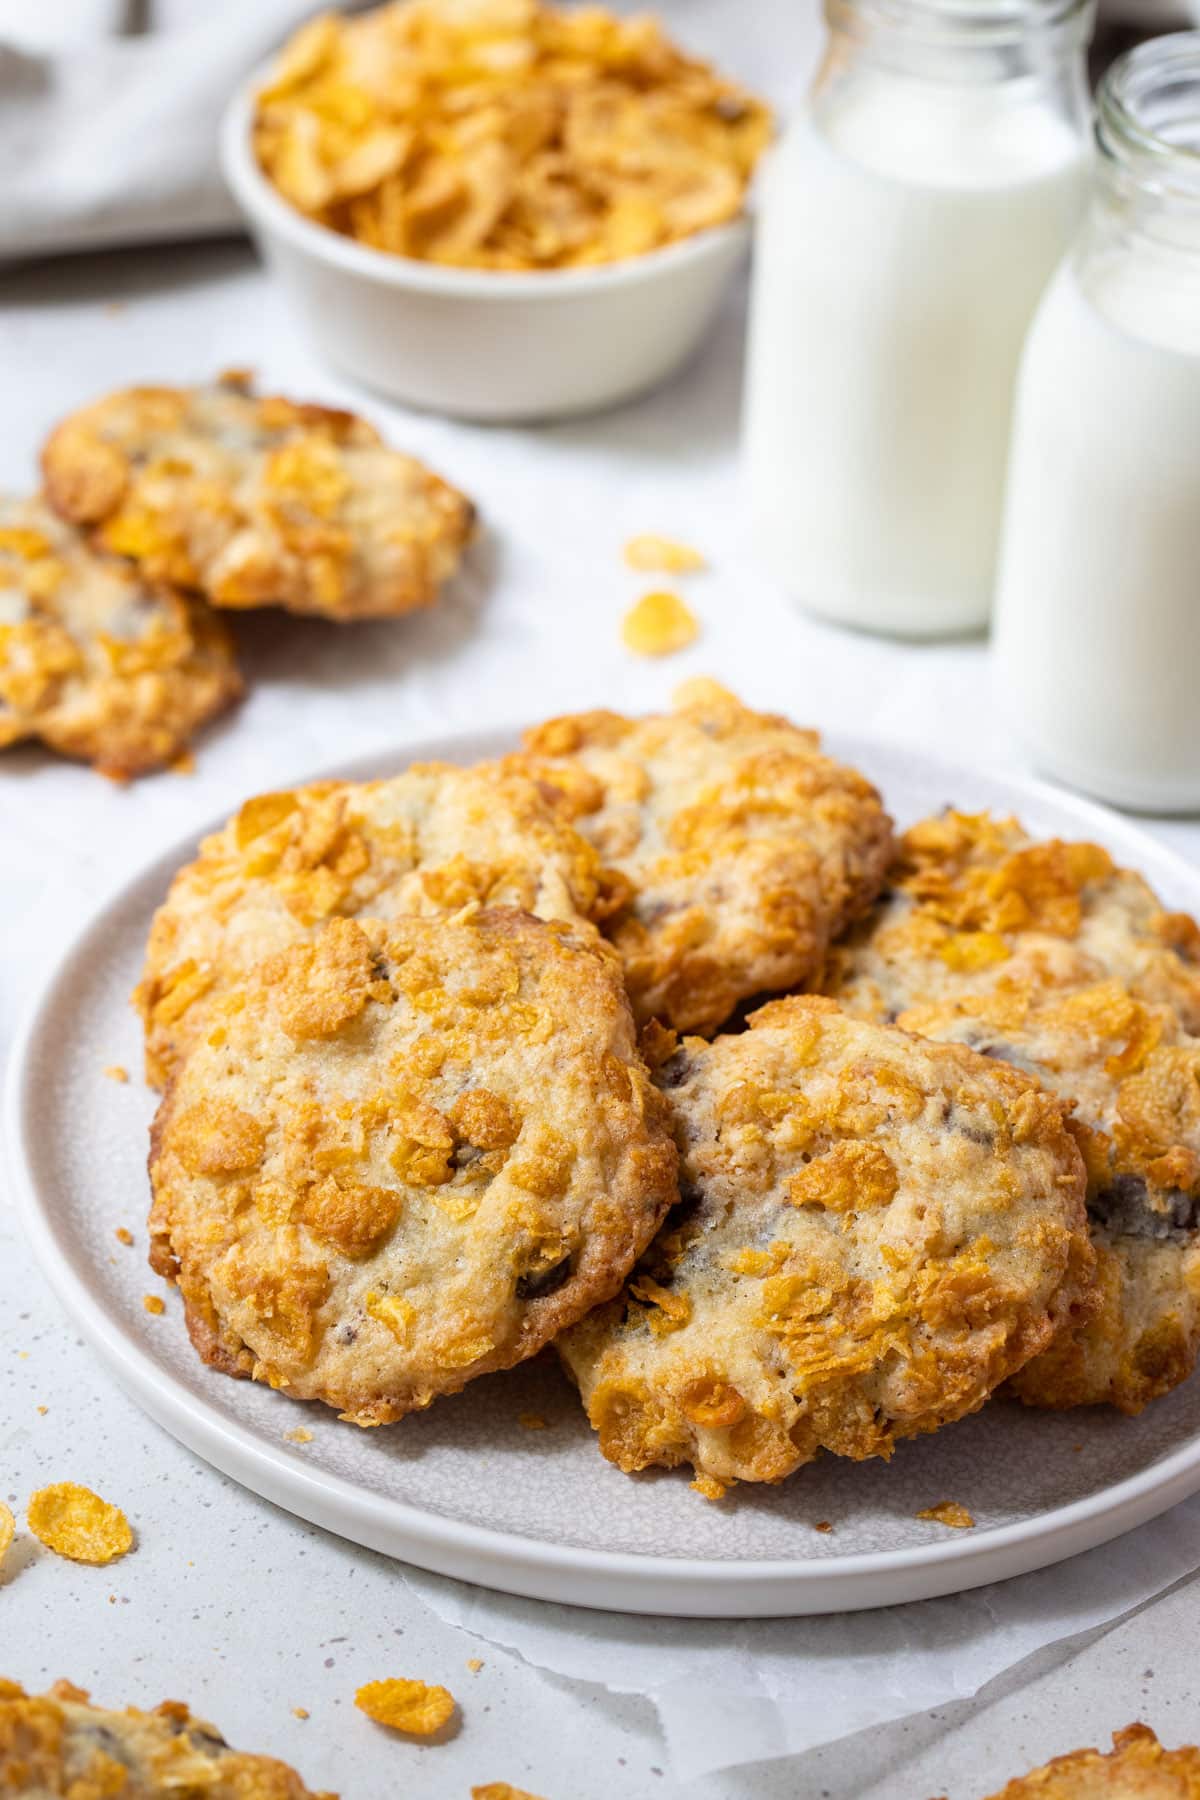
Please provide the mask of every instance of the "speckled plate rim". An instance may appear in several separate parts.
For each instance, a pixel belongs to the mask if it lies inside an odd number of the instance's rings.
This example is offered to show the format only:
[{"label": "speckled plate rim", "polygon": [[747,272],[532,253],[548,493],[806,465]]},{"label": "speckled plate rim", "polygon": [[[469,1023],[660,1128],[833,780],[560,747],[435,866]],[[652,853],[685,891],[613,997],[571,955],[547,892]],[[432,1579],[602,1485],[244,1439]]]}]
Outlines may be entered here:
[{"label": "speckled plate rim", "polygon": [[[967,1536],[901,1549],[819,1559],[720,1561],[588,1550],[480,1527],[431,1514],[415,1504],[384,1498],[340,1477],[312,1469],[186,1389],[147,1356],[119,1314],[107,1308],[73,1267],[55,1232],[53,1196],[40,1190],[30,1152],[34,1055],[60,987],[126,903],[131,890],[156,879],[163,891],[173,871],[194,853],[200,833],[193,833],[143,866],[96,910],[43,980],[14,1042],[4,1101],[4,1135],[17,1212],[34,1255],[69,1317],[136,1403],[189,1449],[249,1490],[318,1526],[403,1562],[514,1595],[606,1610],[681,1617],[776,1617],[859,1610],[942,1596],[1042,1568],[1102,1544],[1149,1520],[1200,1489],[1200,1433],[1139,1473],[1061,1507]],[[829,731],[825,747],[874,775],[896,761],[952,794],[965,777],[992,790],[991,806],[1058,816],[1062,829],[1095,838],[1200,908],[1200,872],[1124,817],[1045,783],[955,766],[905,746]],[[498,728],[422,741],[319,771],[303,779],[364,778],[422,761],[477,761],[512,747],[518,731]]]}]

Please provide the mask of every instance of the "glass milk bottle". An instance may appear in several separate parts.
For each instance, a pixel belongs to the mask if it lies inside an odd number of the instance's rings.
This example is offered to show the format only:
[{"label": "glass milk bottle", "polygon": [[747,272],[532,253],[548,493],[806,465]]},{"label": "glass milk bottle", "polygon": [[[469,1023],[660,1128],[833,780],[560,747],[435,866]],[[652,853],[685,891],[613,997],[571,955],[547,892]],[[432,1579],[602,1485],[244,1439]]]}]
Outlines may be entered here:
[{"label": "glass milk bottle", "polygon": [[994,657],[1001,701],[1042,770],[1121,805],[1154,810],[1200,810],[1200,31],[1154,39],[1112,65],[1098,96],[1096,186],[1087,225],[1046,294],[1031,330],[1020,375],[998,587]]},{"label": "glass milk bottle", "polygon": [[847,625],[911,636],[933,636],[981,628],[989,616],[1014,384],[1022,341],[1040,294],[1079,222],[1086,190],[1088,101],[1083,55],[1093,16],[1091,0],[825,0],[831,40],[807,108],[774,149],[762,180],[752,303],[745,425],[746,492],[752,540],[766,569],[806,608]]}]

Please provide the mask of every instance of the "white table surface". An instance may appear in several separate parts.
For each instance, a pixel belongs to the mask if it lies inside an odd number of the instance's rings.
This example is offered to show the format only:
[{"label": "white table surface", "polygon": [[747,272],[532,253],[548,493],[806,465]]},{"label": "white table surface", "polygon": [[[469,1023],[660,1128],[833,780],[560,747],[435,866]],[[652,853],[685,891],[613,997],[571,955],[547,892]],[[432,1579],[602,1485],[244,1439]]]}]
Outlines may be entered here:
[{"label": "white table surface", "polygon": [[[736,294],[702,358],[663,392],[597,419],[537,430],[476,429],[364,403],[396,441],[425,456],[477,497],[490,530],[466,577],[435,613],[410,622],[335,629],[265,614],[238,624],[253,689],[243,708],[200,743],[195,774],[159,776],[123,790],[31,749],[7,753],[0,774],[0,1044],[6,1043],[31,983],[84,912],[160,847],[246,796],[361,751],[386,750],[433,733],[603,703],[633,710],[661,702],[678,679],[702,671],[808,722],[863,730],[999,769],[1025,766],[992,708],[981,641],[918,648],[838,633],[802,619],[755,572],[743,548],[735,472],[742,300]],[[391,1564],[284,1516],[209,1470],[140,1416],[86,1352],[29,1260],[8,1211],[0,1206],[0,1494],[17,1510],[41,1482],[76,1478],[125,1503],[141,1534],[137,1552],[109,1570],[79,1569],[19,1541],[0,1574],[0,1671],[35,1687],[64,1674],[112,1702],[183,1696],[241,1743],[275,1751],[350,1800],[466,1795],[472,1783],[505,1778],[551,1800],[619,1800],[678,1795],[649,1704],[544,1675],[440,1622],[408,1594]],[[133,380],[188,381],[230,364],[255,366],[264,382],[306,397],[365,403],[316,361],[246,248],[225,246],[73,261],[5,274],[0,290],[0,484],[28,488],[37,444],[52,421],[89,394]],[[967,1703],[788,1760],[712,1777],[685,1790],[695,1796],[973,1800],[1032,1763],[1144,1716],[1170,1741],[1200,1738],[1193,1665],[1200,1592],[1192,1580],[1087,1645],[1051,1651]],[[644,584],[620,563],[621,542],[639,528],[669,533],[704,548],[713,567],[687,587],[705,628],[698,646],[664,663],[637,661],[619,644],[618,617]],[[462,1700],[463,1728],[451,1742],[424,1748],[386,1737],[353,1709],[355,1686],[386,1673],[445,1682]],[[1200,858],[1200,825],[1154,823],[1183,852]]]}]

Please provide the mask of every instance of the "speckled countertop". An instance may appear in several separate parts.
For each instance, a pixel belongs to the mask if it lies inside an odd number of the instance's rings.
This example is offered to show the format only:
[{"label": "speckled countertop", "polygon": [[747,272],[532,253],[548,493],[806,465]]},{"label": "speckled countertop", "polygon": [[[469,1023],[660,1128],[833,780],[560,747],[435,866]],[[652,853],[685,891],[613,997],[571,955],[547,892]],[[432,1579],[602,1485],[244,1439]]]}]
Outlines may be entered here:
[{"label": "speckled countertop", "polygon": [[[293,1520],[202,1465],[139,1414],[92,1359],[48,1292],[0,1204],[0,1494],[19,1512],[34,1486],[76,1478],[125,1505],[140,1534],[136,1553],[109,1569],[77,1568],[19,1538],[0,1573],[0,1670],[36,1687],[63,1674],[114,1703],[182,1696],[240,1743],[277,1752],[350,1800],[466,1796],[472,1783],[506,1779],[550,1800],[641,1800],[644,1795],[916,1800],[937,1792],[972,1800],[1026,1766],[1144,1716],[1172,1741],[1200,1736],[1191,1648],[1200,1619],[1200,1590],[1191,1580],[1092,1642],[1049,1651],[973,1700],[795,1758],[679,1786],[671,1777],[652,1706],[584,1683],[551,1678],[443,1623],[410,1594],[393,1564]],[[388,431],[474,493],[496,528],[469,577],[440,610],[404,625],[332,630],[296,621],[280,637],[270,616],[239,623],[254,688],[246,705],[202,744],[194,776],[164,776],[123,791],[31,750],[6,754],[0,777],[0,1042],[6,1043],[32,982],[94,902],[165,844],[256,790],[341,759],[453,729],[601,702],[633,708],[658,703],[683,675],[706,671],[814,723],[867,731],[1002,769],[1022,766],[989,704],[984,647],[970,642],[921,650],[841,635],[802,620],[754,576],[740,547],[734,467],[741,316],[737,295],[701,361],[659,395],[599,419],[539,431],[481,430],[369,407]],[[338,402],[356,397],[315,364],[247,250],[220,247],[71,262],[6,276],[2,318],[5,412],[0,481],[17,489],[30,485],[34,450],[49,423],[84,396],[129,380],[196,378],[227,364],[255,364],[266,383]],[[616,622],[638,587],[619,562],[619,544],[637,528],[665,531],[704,547],[714,567],[689,590],[705,627],[701,643],[665,666],[636,662],[619,645]],[[385,1673],[445,1683],[461,1699],[462,1727],[450,1741],[426,1747],[389,1738],[353,1709],[355,1687]],[[1154,826],[1183,851],[1200,858],[1200,826]]]}]

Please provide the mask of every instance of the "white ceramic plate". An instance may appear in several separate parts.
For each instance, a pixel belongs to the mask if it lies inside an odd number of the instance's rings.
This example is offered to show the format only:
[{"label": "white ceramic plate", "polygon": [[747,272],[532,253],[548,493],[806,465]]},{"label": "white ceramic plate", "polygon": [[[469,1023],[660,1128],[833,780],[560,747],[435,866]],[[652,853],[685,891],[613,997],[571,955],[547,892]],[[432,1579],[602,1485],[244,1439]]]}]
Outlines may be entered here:
[{"label": "white ceramic plate", "polygon": [[[602,1460],[575,1398],[550,1355],[509,1374],[487,1377],[421,1415],[370,1433],[337,1422],[330,1412],[206,1370],[191,1352],[173,1294],[165,1318],[146,1315],[141,1296],[159,1285],[144,1267],[145,1135],[154,1102],[135,1079],[121,1087],[103,1075],[107,1064],[141,1067],[138,1025],[128,1005],[153,909],[194,844],[186,842],[134,879],[69,948],[35,1006],[12,1059],[6,1131],[19,1205],[33,1249],[71,1318],[134,1398],[185,1445],[257,1493],[343,1536],[416,1565],[521,1595],[618,1610],[698,1616],[768,1616],[862,1608],[945,1594],[1047,1565],[1114,1537],[1200,1489],[1200,1380],[1189,1383],[1133,1421],[1102,1409],[1055,1416],[1001,1403],[937,1435],[901,1446],[890,1465],[824,1459],[777,1489],[740,1488],[721,1506],[700,1500],[681,1471],[627,1478]],[[828,747],[872,775],[902,824],[948,803],[1017,811],[1033,831],[1095,838],[1146,875],[1170,904],[1200,912],[1200,876],[1127,821],[1043,786],[999,780],[875,743],[833,736]],[[494,733],[412,746],[401,755],[332,772],[363,777],[423,759],[474,760],[510,746],[508,736]],[[917,1511],[946,1498],[967,1505],[978,1525],[966,1533],[915,1520]],[[112,1234],[122,1224],[136,1233],[138,1249],[121,1249]],[[520,1413],[541,1413],[548,1429],[523,1430]],[[301,1424],[314,1435],[302,1448],[284,1436]]]}]

